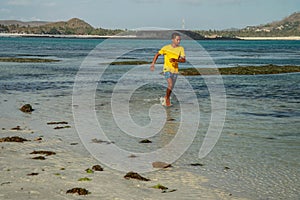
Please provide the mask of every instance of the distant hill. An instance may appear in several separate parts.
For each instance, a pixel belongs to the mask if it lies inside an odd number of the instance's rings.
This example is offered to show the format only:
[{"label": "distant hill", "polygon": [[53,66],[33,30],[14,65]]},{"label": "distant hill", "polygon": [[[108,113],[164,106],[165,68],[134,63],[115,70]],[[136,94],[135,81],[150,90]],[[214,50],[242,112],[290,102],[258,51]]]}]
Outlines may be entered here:
[{"label": "distant hill", "polygon": [[3,25],[7,26],[12,25],[20,26],[33,27],[44,25],[52,22],[42,21],[32,21],[26,22],[15,20],[0,20],[0,24]]},{"label": "distant hill", "polygon": [[112,30],[92,27],[91,25],[80,19],[76,18],[73,18],[67,21],[53,22],[24,22],[18,21],[4,20],[0,21],[0,32],[5,33],[16,33],[37,34],[42,34],[65,35],[114,35],[122,31],[120,30]]},{"label": "distant hill", "polygon": [[242,31],[247,32],[261,33],[261,35],[272,35],[276,36],[280,35],[285,36],[293,36],[300,35],[300,12],[296,12],[280,21],[277,21],[263,25],[255,26],[249,26],[243,29],[242,30]]},{"label": "distant hill", "polygon": [[229,38],[236,37],[277,37],[296,36],[300,36],[300,12],[296,12],[282,20],[269,23],[264,25],[252,26],[248,26],[244,28],[240,29],[217,30],[201,31],[196,31],[196,32],[209,38],[212,37],[231,37]]}]

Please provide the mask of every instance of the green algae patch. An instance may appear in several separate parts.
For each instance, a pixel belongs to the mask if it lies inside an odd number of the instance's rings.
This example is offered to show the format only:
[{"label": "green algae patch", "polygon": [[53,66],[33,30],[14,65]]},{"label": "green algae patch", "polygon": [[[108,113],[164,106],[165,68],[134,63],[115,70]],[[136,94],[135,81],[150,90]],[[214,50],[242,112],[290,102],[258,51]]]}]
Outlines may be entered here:
[{"label": "green algae patch", "polygon": [[188,76],[201,75],[219,75],[217,74],[226,75],[251,75],[272,74],[293,73],[295,73],[300,72],[300,66],[280,66],[269,64],[271,65],[255,66],[240,66],[224,68],[192,68],[180,69],[179,72],[182,75]]},{"label": "green algae patch", "polygon": [[151,187],[155,189],[167,190],[169,188],[167,187],[166,187],[160,184],[158,184]]},{"label": "green algae patch", "polygon": [[93,180],[87,177],[85,177],[83,178],[79,178],[78,181],[90,181]]},{"label": "green algae patch", "polygon": [[61,60],[49,59],[33,58],[24,58],[8,57],[2,57],[1,59],[0,57],[0,62],[9,62],[26,63],[45,63],[54,62],[58,62]]},{"label": "green algae patch", "polygon": [[135,60],[137,61],[116,61],[109,64],[112,65],[140,65],[147,64],[151,64],[151,62],[145,61]]}]

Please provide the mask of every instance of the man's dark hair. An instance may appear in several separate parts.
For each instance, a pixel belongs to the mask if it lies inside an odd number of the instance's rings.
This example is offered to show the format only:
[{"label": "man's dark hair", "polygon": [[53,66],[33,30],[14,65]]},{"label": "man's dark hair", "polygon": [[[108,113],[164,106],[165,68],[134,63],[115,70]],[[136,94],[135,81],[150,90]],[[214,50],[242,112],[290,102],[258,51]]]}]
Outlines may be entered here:
[{"label": "man's dark hair", "polygon": [[176,32],[172,33],[172,39],[174,39],[178,36],[180,36],[180,34]]}]

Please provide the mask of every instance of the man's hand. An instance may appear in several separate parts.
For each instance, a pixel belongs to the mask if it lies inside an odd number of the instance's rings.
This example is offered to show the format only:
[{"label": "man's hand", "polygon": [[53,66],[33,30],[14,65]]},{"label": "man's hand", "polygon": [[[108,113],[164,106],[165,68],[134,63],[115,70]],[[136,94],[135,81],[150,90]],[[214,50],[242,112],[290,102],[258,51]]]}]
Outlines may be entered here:
[{"label": "man's hand", "polygon": [[153,71],[155,70],[155,65],[152,63],[150,67],[150,70]]},{"label": "man's hand", "polygon": [[172,58],[169,59],[169,60],[171,63],[178,62],[178,59]]}]

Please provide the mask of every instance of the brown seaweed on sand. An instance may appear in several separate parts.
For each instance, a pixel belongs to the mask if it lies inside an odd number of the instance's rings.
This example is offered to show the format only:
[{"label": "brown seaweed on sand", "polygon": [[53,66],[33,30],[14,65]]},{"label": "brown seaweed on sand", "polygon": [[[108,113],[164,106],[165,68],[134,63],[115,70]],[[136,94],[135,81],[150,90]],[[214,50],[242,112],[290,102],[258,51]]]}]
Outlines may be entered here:
[{"label": "brown seaweed on sand", "polygon": [[51,125],[64,124],[68,124],[68,122],[64,121],[61,121],[57,122],[48,122],[47,125]]},{"label": "brown seaweed on sand", "polygon": [[135,179],[143,181],[150,181],[150,179],[143,177],[137,173],[130,171],[132,172],[128,172],[124,177],[126,179],[131,179],[129,178],[134,179]]},{"label": "brown seaweed on sand", "polygon": [[25,141],[31,141],[17,136],[12,136],[14,137],[10,137],[0,138],[0,142],[18,142],[23,143]]},{"label": "brown seaweed on sand", "polygon": [[53,128],[57,130],[58,129],[71,128],[71,126],[56,126],[58,127]]},{"label": "brown seaweed on sand", "polygon": [[29,173],[31,174],[27,174],[27,176],[35,176],[39,174],[40,173]]},{"label": "brown seaweed on sand", "polygon": [[21,126],[17,126],[13,128],[10,129],[13,130],[23,130],[19,127]]},{"label": "brown seaweed on sand", "polygon": [[50,151],[34,151],[29,154],[43,154],[47,156],[54,155],[57,153]]},{"label": "brown seaweed on sand", "polygon": [[43,156],[36,156],[38,157],[34,157],[31,159],[39,160],[43,160],[47,159]]},{"label": "brown seaweed on sand", "polygon": [[94,165],[92,168],[92,170],[97,171],[103,171],[103,168],[99,165]]},{"label": "brown seaweed on sand", "polygon": [[20,109],[21,111],[27,113],[31,113],[33,110],[34,112],[34,110],[30,104],[27,104],[23,105]]},{"label": "brown seaweed on sand", "polygon": [[66,191],[68,192],[65,193],[77,193],[79,195],[87,195],[91,193],[87,190],[83,188],[73,188]]}]

